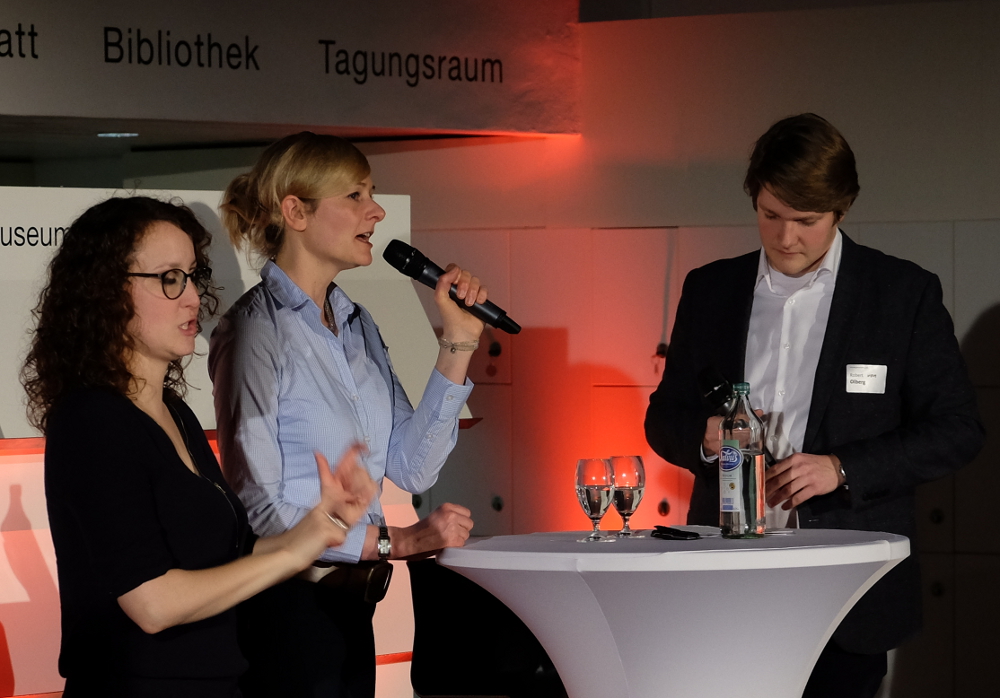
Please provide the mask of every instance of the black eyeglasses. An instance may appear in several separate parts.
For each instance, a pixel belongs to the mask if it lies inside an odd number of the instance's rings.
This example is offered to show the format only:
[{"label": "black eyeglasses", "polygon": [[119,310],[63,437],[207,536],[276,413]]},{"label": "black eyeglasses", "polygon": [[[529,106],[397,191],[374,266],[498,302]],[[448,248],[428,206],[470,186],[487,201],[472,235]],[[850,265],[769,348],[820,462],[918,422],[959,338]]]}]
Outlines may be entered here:
[{"label": "black eyeglasses", "polygon": [[196,268],[191,274],[187,273],[180,269],[171,269],[161,273],[130,273],[126,275],[132,277],[155,278],[160,279],[162,290],[166,298],[173,300],[179,298],[186,289],[187,282],[190,278],[194,283],[199,296],[203,295],[209,288],[211,281],[212,268],[206,266]]}]

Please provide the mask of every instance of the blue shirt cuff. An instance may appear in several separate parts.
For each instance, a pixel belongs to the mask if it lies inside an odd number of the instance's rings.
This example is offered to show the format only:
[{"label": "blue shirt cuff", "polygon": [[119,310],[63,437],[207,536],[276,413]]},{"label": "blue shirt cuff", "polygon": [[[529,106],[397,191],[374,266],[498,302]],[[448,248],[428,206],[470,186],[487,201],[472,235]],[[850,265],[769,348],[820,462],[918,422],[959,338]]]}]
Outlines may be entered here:
[{"label": "blue shirt cuff", "polygon": [[355,563],[359,561],[361,557],[367,533],[367,528],[369,524],[367,515],[362,521],[353,526],[349,532],[343,545],[333,548],[329,548],[320,556],[320,560],[336,563],[340,562]]},{"label": "blue shirt cuff", "polygon": [[444,376],[435,367],[431,374],[421,400],[421,404],[433,405],[437,406],[438,419],[443,421],[458,418],[474,386],[472,382],[467,377],[463,385],[455,384]]}]

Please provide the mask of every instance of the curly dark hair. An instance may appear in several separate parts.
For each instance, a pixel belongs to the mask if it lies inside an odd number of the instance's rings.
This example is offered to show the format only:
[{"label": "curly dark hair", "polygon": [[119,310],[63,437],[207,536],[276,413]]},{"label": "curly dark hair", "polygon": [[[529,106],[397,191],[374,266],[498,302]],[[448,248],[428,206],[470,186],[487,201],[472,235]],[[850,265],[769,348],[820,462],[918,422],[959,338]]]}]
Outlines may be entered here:
[{"label": "curly dark hair", "polygon": [[[162,221],[176,225],[192,239],[197,266],[209,267],[207,252],[212,237],[188,207],[180,203],[170,203],[147,197],[114,197],[91,207],[67,228],[62,245],[49,265],[49,279],[33,312],[37,324],[20,378],[28,397],[28,421],[45,433],[49,414],[65,395],[79,388],[104,387],[127,396],[132,378],[126,362],[135,345],[127,326],[135,313],[127,277],[138,243],[153,223]],[[181,398],[187,391],[181,358],[170,363],[164,382],[164,398]],[[211,285],[201,298],[199,322],[215,314],[219,301]]]}]

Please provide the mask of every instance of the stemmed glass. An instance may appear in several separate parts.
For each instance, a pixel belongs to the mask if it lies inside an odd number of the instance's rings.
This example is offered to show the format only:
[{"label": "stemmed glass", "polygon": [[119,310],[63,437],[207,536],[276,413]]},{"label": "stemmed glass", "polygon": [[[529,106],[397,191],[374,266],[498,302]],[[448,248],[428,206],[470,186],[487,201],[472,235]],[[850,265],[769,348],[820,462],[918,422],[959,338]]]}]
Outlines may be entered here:
[{"label": "stemmed glass", "polygon": [[613,475],[610,463],[607,459],[591,458],[579,460],[576,469],[576,491],[582,508],[593,524],[593,530],[590,535],[578,542],[605,542],[614,541],[613,537],[602,536],[599,531],[600,522],[609,507],[614,492]]},{"label": "stemmed glass", "polygon": [[629,519],[641,502],[644,493],[645,483],[645,474],[641,456],[615,456],[610,459],[614,483],[613,501],[615,508],[621,516],[623,521],[623,526],[617,535],[621,537],[644,538],[641,533],[633,532],[629,527]]}]

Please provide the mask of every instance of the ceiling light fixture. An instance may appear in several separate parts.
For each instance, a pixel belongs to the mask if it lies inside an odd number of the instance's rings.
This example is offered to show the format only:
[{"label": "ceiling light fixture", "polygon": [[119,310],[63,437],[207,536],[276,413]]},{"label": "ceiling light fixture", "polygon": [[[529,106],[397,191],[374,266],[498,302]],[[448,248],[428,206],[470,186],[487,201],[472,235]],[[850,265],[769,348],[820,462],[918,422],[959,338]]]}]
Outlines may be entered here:
[{"label": "ceiling light fixture", "polygon": [[98,133],[96,137],[103,138],[132,138],[140,136],[138,133],[130,132],[105,132],[103,133]]}]

